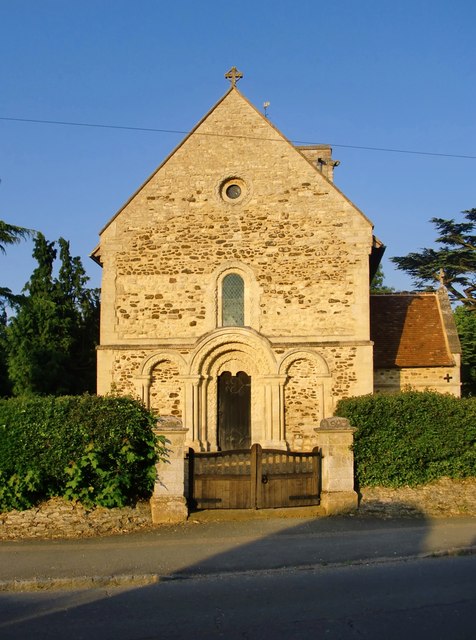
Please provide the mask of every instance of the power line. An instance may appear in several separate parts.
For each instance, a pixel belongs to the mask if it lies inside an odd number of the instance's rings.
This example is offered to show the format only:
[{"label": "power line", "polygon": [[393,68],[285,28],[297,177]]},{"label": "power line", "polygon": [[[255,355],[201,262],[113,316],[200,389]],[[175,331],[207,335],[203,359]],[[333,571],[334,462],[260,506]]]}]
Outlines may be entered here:
[{"label": "power line", "polygon": [[[0,116],[0,120],[6,121],[67,126],[123,130],[148,132],[187,135],[191,132],[184,130],[178,130],[154,128],[102,124],[49,120],[3,117]],[[460,154],[440,153],[424,151],[353,145],[330,143],[330,146],[334,147],[373,151],[406,154],[440,157],[467,159],[476,159],[476,156]],[[268,139],[260,137],[256,137],[240,135],[209,133],[204,132],[195,134],[197,135],[258,140],[262,141],[265,140],[276,142],[276,139]],[[291,143],[298,145],[312,145],[323,144],[315,142],[291,140]]]}]

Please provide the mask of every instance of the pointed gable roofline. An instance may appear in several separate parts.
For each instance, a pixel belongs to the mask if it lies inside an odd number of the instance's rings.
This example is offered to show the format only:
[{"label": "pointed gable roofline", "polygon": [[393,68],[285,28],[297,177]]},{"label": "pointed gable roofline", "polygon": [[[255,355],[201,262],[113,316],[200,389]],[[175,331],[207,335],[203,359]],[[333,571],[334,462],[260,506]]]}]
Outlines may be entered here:
[{"label": "pointed gable roofline", "polygon": [[231,86],[229,90],[223,95],[201,119],[195,126],[166,157],[160,164],[146,179],[136,190],[100,231],[100,236],[108,227],[141,191],[154,177],[169,160],[188,140],[202,124],[225,99],[232,91],[236,91],[239,93],[236,87]]},{"label": "pointed gable roofline", "polygon": [[[372,221],[330,180],[323,174],[317,168],[310,159],[306,157],[304,153],[297,147],[272,123],[257,109],[255,105],[248,100],[236,87],[232,87],[249,106],[266,122],[268,126],[272,128],[283,140],[286,143],[308,163],[315,171],[319,175],[336,191],[368,222],[373,229],[374,227]],[[208,112],[211,113],[219,103]],[[229,92],[221,99],[223,100]],[[201,122],[206,119],[207,115]]]},{"label": "pointed gable roofline", "polygon": [[[108,222],[104,226],[99,233],[100,236],[109,226],[163,167],[189,139],[219,106],[232,92],[236,92],[259,116],[264,122],[278,134],[283,141],[306,161],[320,176],[323,179],[347,201],[373,228],[373,224],[370,220],[360,209],[325,176],[321,173],[315,165],[274,125],[237,89],[236,85],[231,85],[224,95],[217,101],[192,129],[170,153],[166,157],[160,164],[135,191]],[[100,244],[95,247],[90,256],[94,261],[100,264]],[[206,133],[202,135],[212,136],[221,134]],[[231,136],[238,137],[248,138],[250,136]]]}]

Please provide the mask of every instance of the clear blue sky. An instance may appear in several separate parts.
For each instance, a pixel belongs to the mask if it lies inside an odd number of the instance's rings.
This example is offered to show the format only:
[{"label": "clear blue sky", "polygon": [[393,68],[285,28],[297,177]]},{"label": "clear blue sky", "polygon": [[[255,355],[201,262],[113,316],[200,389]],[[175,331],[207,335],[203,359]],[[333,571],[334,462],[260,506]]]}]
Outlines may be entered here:
[{"label": "clear blue sky", "polygon": [[[189,131],[229,87],[223,75],[234,64],[246,74],[239,88],[259,109],[268,100],[270,120],[292,141],[331,144],[341,164],[334,177],[337,185],[374,222],[376,234],[388,246],[384,266],[387,283],[401,289],[411,288],[410,279],[392,268],[387,258],[432,245],[435,236],[430,217],[457,217],[461,210],[476,207],[476,159],[469,159],[351,149],[340,144],[476,156],[476,51],[475,47],[476,3],[472,0],[343,0],[327,3],[310,0],[269,1],[183,0],[0,0],[0,118],[35,119]],[[0,119],[0,219],[42,231],[50,241],[62,236],[70,240],[73,254],[81,256],[94,287],[100,284],[100,268],[87,258],[97,243],[99,230],[184,136],[179,134],[26,123]],[[0,284],[19,292],[33,270],[30,241],[0,257]]]}]

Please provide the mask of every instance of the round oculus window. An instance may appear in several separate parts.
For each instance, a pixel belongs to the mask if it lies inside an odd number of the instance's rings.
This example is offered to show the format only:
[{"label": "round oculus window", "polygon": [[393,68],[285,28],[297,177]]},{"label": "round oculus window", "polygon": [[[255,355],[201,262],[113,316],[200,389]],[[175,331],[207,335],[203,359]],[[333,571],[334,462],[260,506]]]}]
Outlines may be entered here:
[{"label": "round oculus window", "polygon": [[241,187],[237,184],[236,183],[232,183],[226,187],[225,192],[226,196],[230,199],[234,200],[240,197],[240,196],[242,192]]},{"label": "round oculus window", "polygon": [[231,204],[236,204],[242,201],[248,192],[245,182],[240,178],[235,176],[227,179],[222,182],[219,188],[220,195],[223,200]]}]

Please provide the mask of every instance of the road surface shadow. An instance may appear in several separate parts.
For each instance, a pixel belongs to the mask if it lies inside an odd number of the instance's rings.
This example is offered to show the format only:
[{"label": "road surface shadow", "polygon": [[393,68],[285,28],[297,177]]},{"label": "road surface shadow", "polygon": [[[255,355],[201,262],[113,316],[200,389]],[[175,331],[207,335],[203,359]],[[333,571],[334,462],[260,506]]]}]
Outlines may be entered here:
[{"label": "road surface shadow", "polygon": [[[248,522],[210,522],[186,526],[175,531],[158,529],[150,534],[135,534],[116,540],[113,568],[118,569],[117,553],[131,554],[130,562],[125,558],[122,565],[129,572],[134,565],[138,572],[161,575],[159,583],[141,587],[96,588],[44,593],[0,593],[0,639],[7,640],[30,638],[81,640],[184,638],[344,638],[426,638],[471,638],[468,625],[473,625],[474,595],[474,558],[452,558],[451,580],[448,575],[449,564],[413,559],[422,554],[429,554],[448,544],[443,533],[440,541],[431,522],[421,514],[419,518],[388,520],[355,517],[319,518],[296,521],[271,519]],[[171,551],[174,539],[180,539],[183,557],[167,564],[163,558]],[[134,557],[134,548],[140,549],[142,561]],[[465,600],[457,590],[458,584],[468,595]],[[471,573],[467,567],[467,561],[473,561]]]}]

